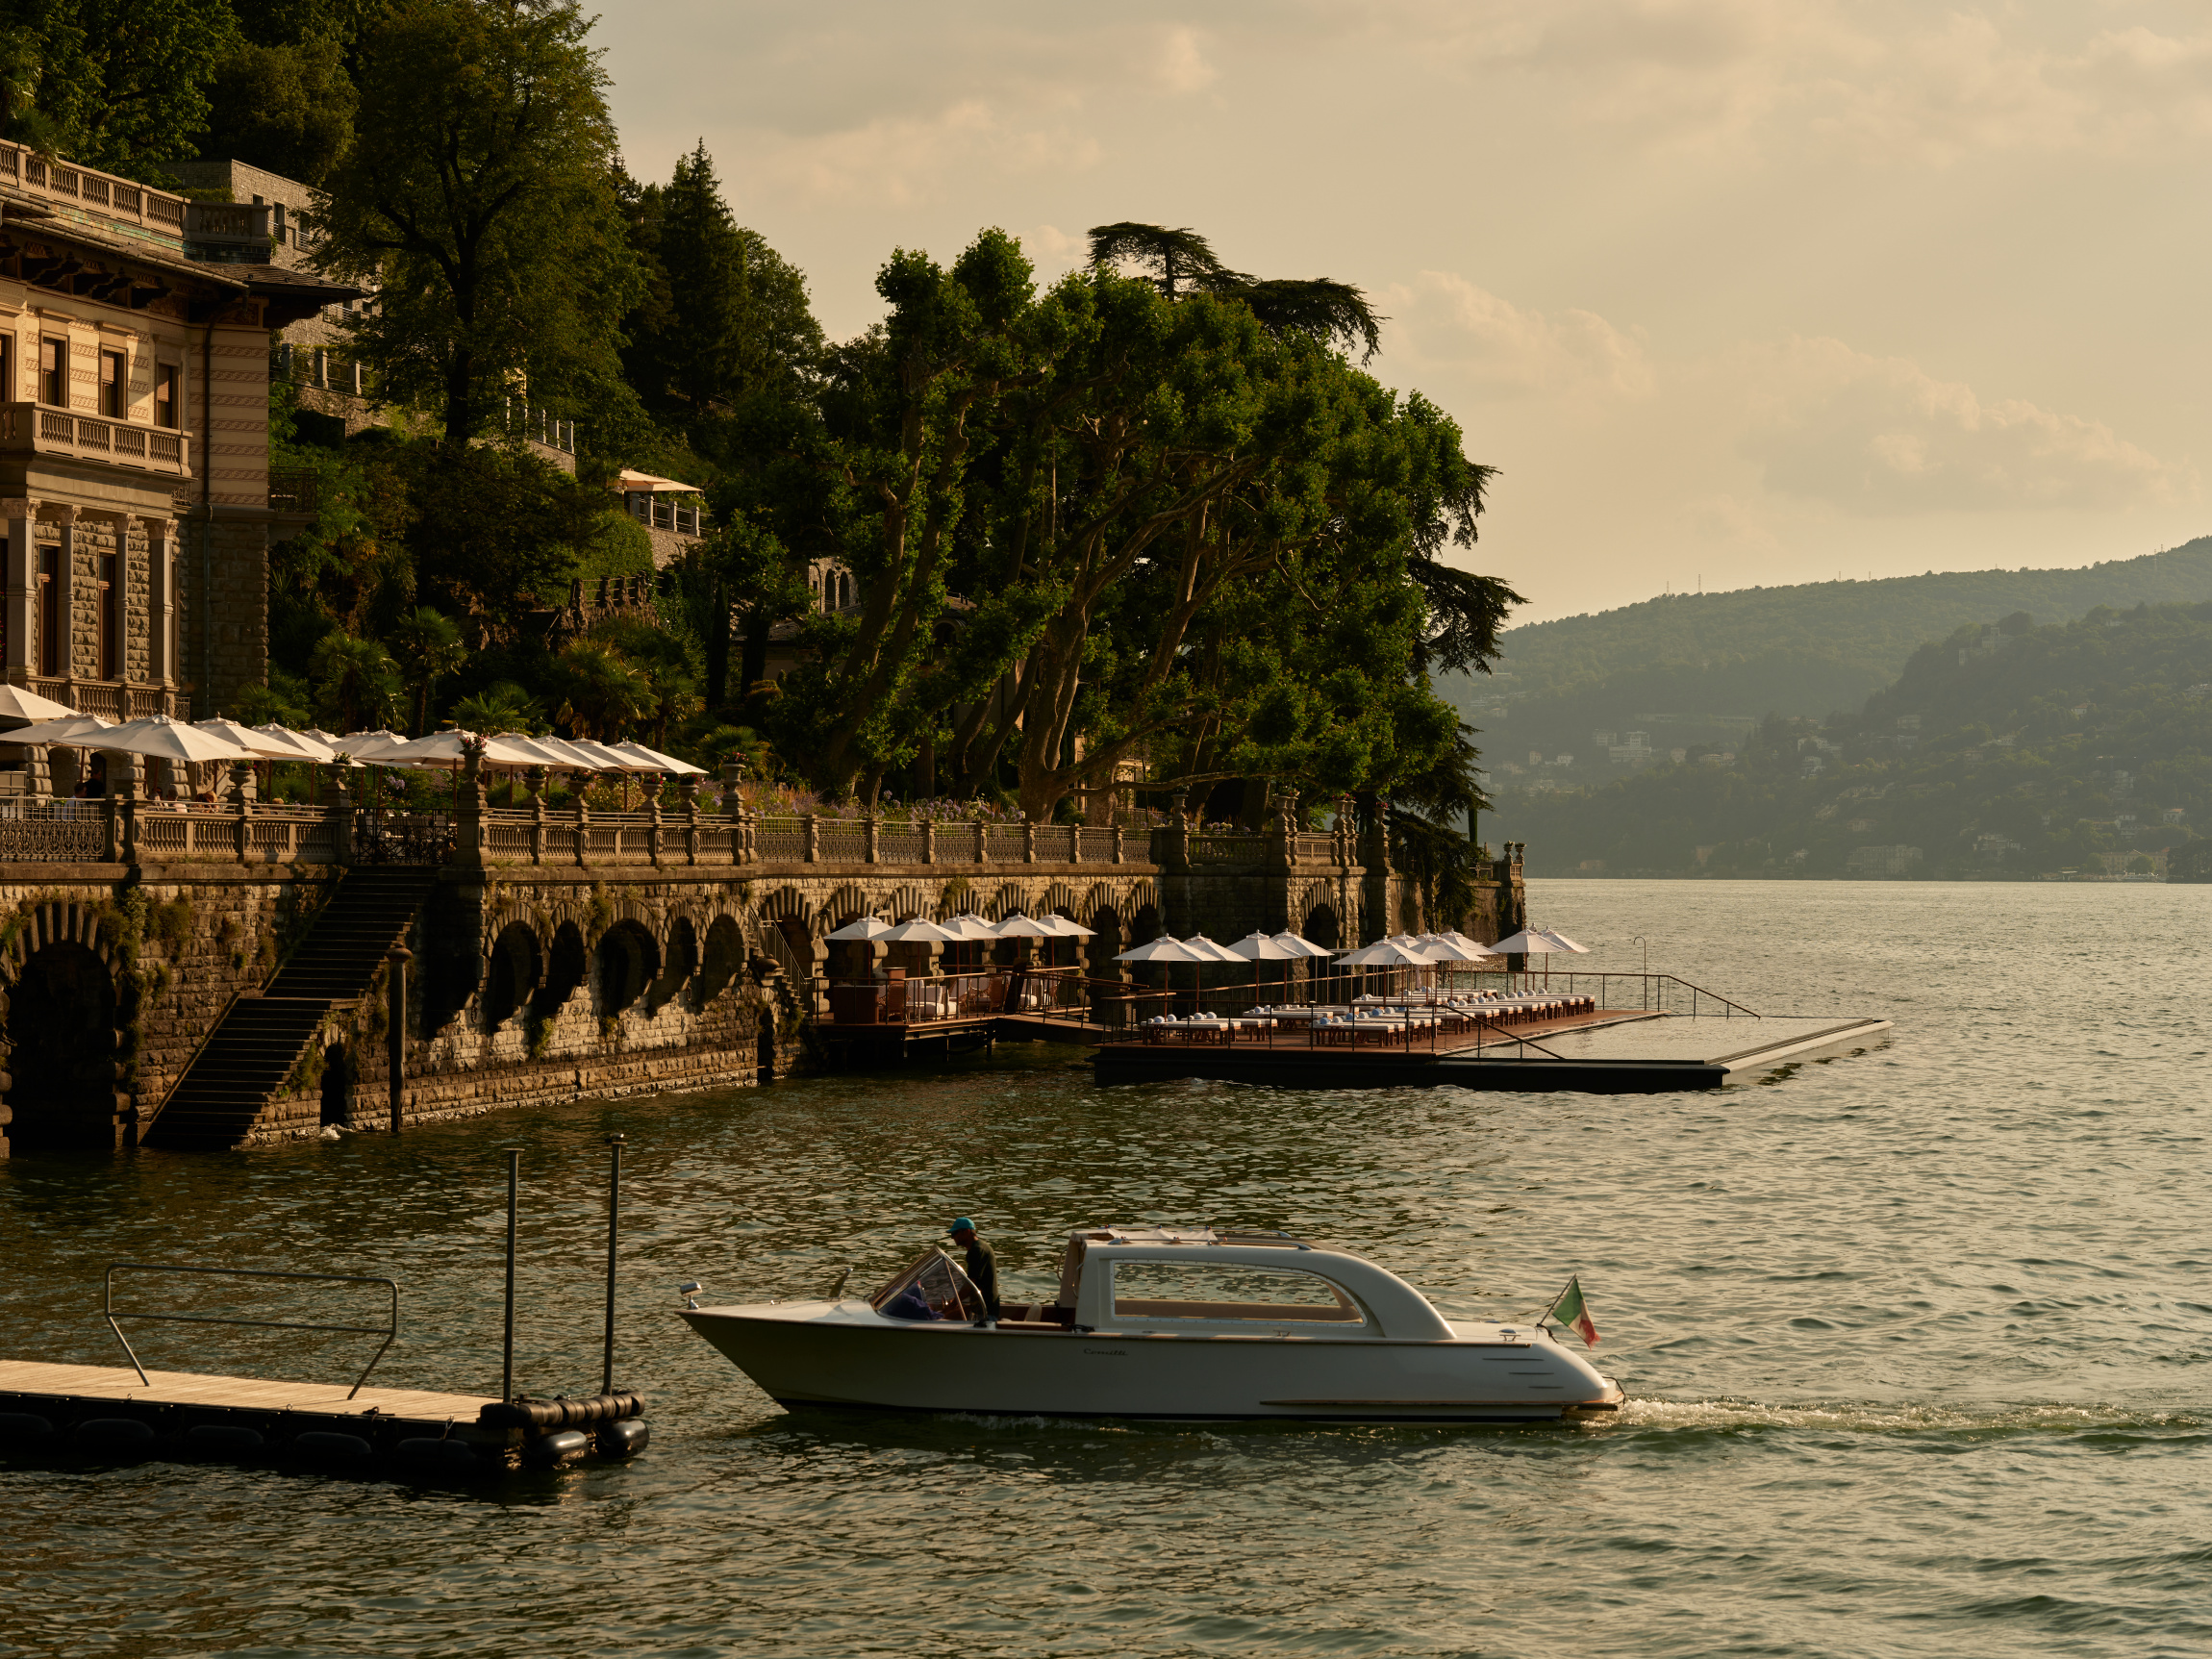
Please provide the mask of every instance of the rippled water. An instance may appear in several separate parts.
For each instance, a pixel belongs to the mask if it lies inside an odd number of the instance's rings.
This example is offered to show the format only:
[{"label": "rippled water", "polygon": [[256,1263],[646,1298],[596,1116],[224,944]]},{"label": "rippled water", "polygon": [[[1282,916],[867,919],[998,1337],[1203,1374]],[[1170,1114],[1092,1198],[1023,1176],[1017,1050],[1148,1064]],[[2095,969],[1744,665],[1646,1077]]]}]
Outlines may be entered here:
[{"label": "rippled water", "polygon": [[[1890,1048],[1711,1094],[1604,1097],[1401,1091],[1320,1095],[1193,1083],[1100,1092],[1057,1050],[954,1070],[789,1083],[762,1092],[519,1113],[411,1134],[222,1157],[0,1165],[8,1355],[114,1363],[95,1304],[100,1268],[116,1257],[391,1272],[405,1283],[407,1332],[378,1380],[495,1392],[504,1141],[528,1146],[520,1385],[540,1392],[596,1388],[602,1135],[629,1135],[622,1380],[649,1395],[655,1441],[639,1464],[518,1481],[493,1494],[160,1465],[112,1471],[0,1470],[0,1653],[573,1655],[1667,1654],[2197,1654],[2212,1645],[2212,1198],[2207,1198],[2204,1019],[2212,888],[1538,883],[1534,917],[1599,946],[1605,966],[1669,968],[1770,1012],[1878,1014],[1898,1021]],[[957,1211],[982,1219],[1015,1287],[1050,1290],[1059,1235],[1099,1219],[1231,1219],[1325,1236],[1381,1259],[1460,1312],[1525,1316],[1577,1270],[1633,1407],[1605,1426],[1502,1430],[1227,1428],[786,1417],[669,1316],[674,1282],[694,1273],[718,1296],[817,1292],[842,1264],[887,1270]],[[149,1363],[334,1376],[356,1346],[164,1337],[146,1341]]]}]

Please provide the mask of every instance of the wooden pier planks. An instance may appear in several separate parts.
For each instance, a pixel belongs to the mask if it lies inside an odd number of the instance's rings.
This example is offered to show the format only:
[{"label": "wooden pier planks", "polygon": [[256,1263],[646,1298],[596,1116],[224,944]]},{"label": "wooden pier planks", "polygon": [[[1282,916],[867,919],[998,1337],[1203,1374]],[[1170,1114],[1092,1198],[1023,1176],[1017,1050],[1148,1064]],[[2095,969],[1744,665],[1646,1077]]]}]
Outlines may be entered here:
[{"label": "wooden pier planks", "polygon": [[326,1417],[376,1417],[474,1423],[480,1409],[493,1398],[426,1391],[364,1387],[352,1400],[346,1397],[350,1382],[317,1383],[149,1370],[144,1384],[132,1369],[25,1361],[0,1361],[0,1396],[12,1395],[112,1400],[141,1405],[178,1405],[246,1411],[286,1411]]}]

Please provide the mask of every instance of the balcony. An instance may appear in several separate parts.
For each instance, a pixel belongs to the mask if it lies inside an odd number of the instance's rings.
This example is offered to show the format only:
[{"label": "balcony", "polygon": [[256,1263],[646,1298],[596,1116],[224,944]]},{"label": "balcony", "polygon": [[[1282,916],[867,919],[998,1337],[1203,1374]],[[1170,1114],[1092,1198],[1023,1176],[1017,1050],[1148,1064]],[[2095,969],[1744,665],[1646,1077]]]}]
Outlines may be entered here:
[{"label": "balcony", "polygon": [[16,452],[102,462],[176,479],[190,478],[190,434],[68,413],[34,403],[0,403],[0,453]]},{"label": "balcony", "polygon": [[29,146],[0,142],[0,187],[47,202],[63,216],[158,243],[173,252],[182,251],[188,206],[186,198],[98,171],[50,161]]},{"label": "balcony", "polygon": [[192,473],[192,434],[162,427],[136,427],[126,420],[102,420],[99,415],[69,414],[36,403],[0,403],[0,452],[28,451],[35,456],[67,456],[76,460],[102,460],[113,466],[126,466],[169,478],[189,478]]}]

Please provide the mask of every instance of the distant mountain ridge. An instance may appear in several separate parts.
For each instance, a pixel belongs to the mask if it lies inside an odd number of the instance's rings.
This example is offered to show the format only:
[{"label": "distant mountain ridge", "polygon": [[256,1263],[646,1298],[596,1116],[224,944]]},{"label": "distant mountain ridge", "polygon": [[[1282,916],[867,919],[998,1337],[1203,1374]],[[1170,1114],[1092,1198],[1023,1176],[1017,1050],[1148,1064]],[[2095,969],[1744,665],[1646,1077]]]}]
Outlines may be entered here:
[{"label": "distant mountain ridge", "polygon": [[1437,688],[1487,735],[1482,747],[1501,754],[1565,748],[1587,753],[1596,728],[1623,728],[1654,714],[1674,716],[1669,741],[1694,741],[1727,729],[1702,716],[1822,716],[1855,706],[1898,676],[1915,650],[1964,626],[2024,611],[2040,625],[2077,617],[2099,607],[2212,601],[2212,536],[2158,553],[2071,568],[1933,572],[1918,576],[1807,584],[1661,597],[1621,608],[1514,628],[1504,633],[1497,677],[1448,676]]},{"label": "distant mountain ridge", "polygon": [[1555,774],[1521,774],[1497,789],[1492,834],[1528,843],[1531,873],[1739,876],[2020,876],[2169,869],[2196,880],[2212,878],[2196,837],[2212,824],[2212,602],[2096,609],[2072,622],[2030,628],[2017,618],[1969,626],[1915,652],[1897,680],[1855,711],[1822,720],[1772,716],[1722,751],[1689,750],[1607,784],[1562,788]]}]

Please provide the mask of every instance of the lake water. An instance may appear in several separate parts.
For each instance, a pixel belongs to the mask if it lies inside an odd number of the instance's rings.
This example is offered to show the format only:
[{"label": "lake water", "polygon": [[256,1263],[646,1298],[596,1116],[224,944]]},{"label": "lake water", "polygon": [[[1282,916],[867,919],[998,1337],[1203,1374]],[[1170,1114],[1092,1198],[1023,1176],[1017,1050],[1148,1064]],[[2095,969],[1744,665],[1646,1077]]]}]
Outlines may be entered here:
[{"label": "lake water", "polygon": [[[1898,1021],[1889,1048],[1714,1093],[1608,1097],[1395,1091],[1329,1095],[1191,1083],[1101,1092],[1059,1050],[946,1071],[806,1081],[724,1095],[579,1105],[250,1154],[0,1165],[8,1355],[113,1364],[120,1358],[91,1309],[113,1258],[390,1273],[404,1282],[406,1333],[378,1380],[489,1394],[498,1388],[503,1142],[527,1145],[519,1387],[596,1389],[604,1134],[629,1136],[620,1380],[649,1396],[654,1441],[642,1460],[474,1492],[157,1464],[103,1472],[0,1470],[0,1652],[38,1655],[2007,1655],[2200,1653],[2212,1646],[2212,1189],[2206,1179],[2209,887],[1541,882],[1531,911],[1630,968],[1642,956],[1767,1012],[1876,1014]],[[1099,1219],[1235,1220],[1329,1238],[1377,1258],[1459,1313],[1525,1317],[1577,1271],[1632,1407],[1602,1426],[1470,1431],[810,1419],[784,1415],[671,1317],[676,1281],[695,1274],[716,1298],[818,1293],[842,1264],[883,1274],[962,1211],[980,1219],[1015,1288],[1048,1292],[1066,1231]],[[144,1341],[149,1364],[330,1376],[365,1355],[359,1340],[168,1336]]]}]

